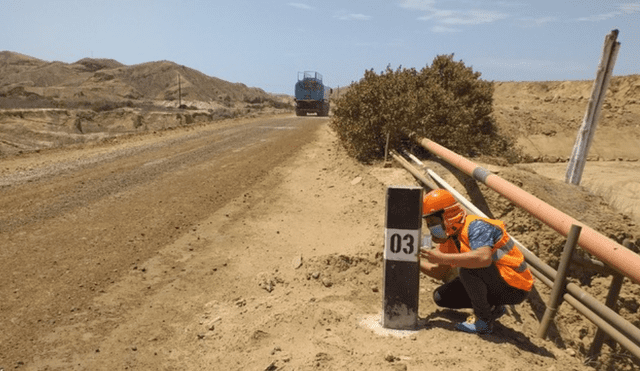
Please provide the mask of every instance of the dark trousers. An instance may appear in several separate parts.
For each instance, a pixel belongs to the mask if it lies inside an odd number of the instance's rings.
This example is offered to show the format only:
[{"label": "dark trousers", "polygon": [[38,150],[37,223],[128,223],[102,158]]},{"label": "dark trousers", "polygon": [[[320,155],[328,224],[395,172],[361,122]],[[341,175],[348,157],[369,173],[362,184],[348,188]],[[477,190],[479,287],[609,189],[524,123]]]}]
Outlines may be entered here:
[{"label": "dark trousers", "polygon": [[460,268],[460,275],[453,280],[437,288],[434,293],[434,301],[438,306],[455,309],[469,308],[473,308],[475,315],[480,319],[488,322],[491,318],[491,310],[493,306],[518,304],[524,301],[528,295],[528,291],[515,288],[507,284],[500,275],[494,263],[488,267],[474,269]]}]

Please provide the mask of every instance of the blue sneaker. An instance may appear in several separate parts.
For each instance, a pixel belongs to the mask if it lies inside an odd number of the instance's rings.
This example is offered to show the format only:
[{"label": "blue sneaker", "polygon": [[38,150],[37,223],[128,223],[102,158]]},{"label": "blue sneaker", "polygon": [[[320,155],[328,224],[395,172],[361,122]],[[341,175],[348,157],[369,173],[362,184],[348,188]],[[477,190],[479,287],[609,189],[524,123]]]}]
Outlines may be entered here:
[{"label": "blue sneaker", "polygon": [[479,319],[472,315],[472,316],[468,317],[466,322],[456,324],[455,328],[458,330],[469,333],[484,334],[490,334],[493,329],[493,321],[486,322],[480,319]]}]

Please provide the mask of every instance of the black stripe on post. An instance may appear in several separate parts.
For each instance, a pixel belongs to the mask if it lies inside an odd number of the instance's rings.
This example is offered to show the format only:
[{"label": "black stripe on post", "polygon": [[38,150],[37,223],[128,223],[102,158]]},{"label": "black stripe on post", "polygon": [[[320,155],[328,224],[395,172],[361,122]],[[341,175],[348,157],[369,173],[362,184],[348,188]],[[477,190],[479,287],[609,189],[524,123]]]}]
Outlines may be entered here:
[{"label": "black stripe on post", "polygon": [[412,187],[401,187],[393,186],[387,188],[386,211],[386,228],[397,229],[409,229],[413,230],[421,228],[422,188]]},{"label": "black stripe on post", "polygon": [[422,201],[422,188],[416,187],[401,187],[395,186],[387,188],[386,209],[384,267],[384,276],[383,283],[384,287],[383,312],[382,324],[384,328],[399,329],[411,329],[416,328],[418,321],[419,276],[420,272],[418,256],[420,246]]}]

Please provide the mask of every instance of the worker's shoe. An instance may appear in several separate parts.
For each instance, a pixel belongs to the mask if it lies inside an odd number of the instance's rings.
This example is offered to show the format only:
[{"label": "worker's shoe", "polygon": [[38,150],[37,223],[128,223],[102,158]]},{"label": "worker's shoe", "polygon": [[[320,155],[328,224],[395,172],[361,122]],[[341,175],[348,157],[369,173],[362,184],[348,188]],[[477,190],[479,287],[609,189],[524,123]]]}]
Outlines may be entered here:
[{"label": "worker's shoe", "polygon": [[506,314],[506,307],[502,305],[498,306],[496,306],[492,308],[491,313],[491,317],[493,321],[497,320],[505,314]]},{"label": "worker's shoe", "polygon": [[493,320],[487,322],[483,321],[484,320],[479,319],[472,315],[472,316],[468,317],[466,322],[459,323],[454,327],[458,330],[469,333],[484,334],[490,334],[493,329]]}]

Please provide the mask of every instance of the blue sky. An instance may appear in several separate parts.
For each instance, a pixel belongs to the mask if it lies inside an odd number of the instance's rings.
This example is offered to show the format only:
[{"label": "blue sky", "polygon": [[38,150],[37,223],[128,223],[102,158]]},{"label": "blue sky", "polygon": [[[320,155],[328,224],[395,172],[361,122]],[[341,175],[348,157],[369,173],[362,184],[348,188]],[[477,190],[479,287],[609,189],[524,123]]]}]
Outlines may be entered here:
[{"label": "blue sky", "polygon": [[313,70],[323,74],[325,83],[332,87],[344,86],[361,78],[367,69],[384,70],[387,65],[420,68],[430,64],[437,55],[454,53],[454,58],[482,73],[482,79],[499,81],[589,80],[595,77],[605,37],[612,29],[619,29],[620,50],[613,75],[640,74],[640,1],[510,0],[483,1],[473,0],[226,0],[199,1],[105,0],[0,0],[0,49],[21,53],[48,61],[74,62],[85,57],[110,58],[129,65],[153,61],[168,60],[196,69],[208,75],[277,93],[292,94],[298,71]]}]

